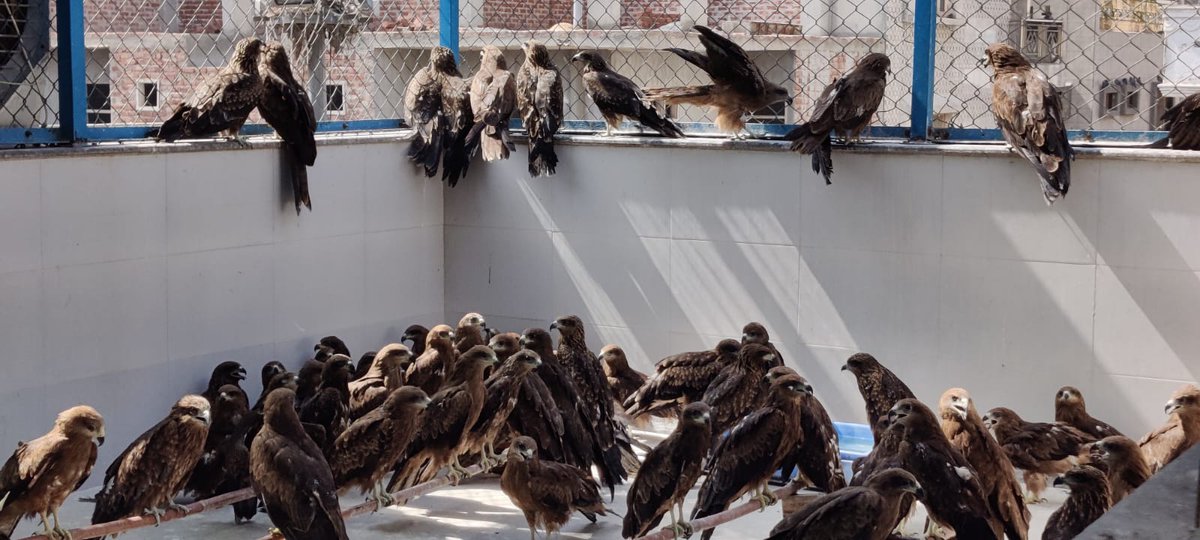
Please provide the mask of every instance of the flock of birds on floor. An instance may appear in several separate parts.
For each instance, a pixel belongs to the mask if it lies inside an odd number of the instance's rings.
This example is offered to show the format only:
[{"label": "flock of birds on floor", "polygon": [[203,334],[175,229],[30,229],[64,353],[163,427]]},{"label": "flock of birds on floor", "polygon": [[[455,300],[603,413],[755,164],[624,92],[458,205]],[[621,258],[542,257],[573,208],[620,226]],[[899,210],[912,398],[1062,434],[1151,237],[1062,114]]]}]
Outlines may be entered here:
[{"label": "flock of birds on floor", "polygon": [[[1200,388],[1187,384],[1165,406],[1170,420],[1137,443],[1088,414],[1081,391],[1066,386],[1055,395],[1055,422],[1028,422],[1002,406],[980,416],[966,389],[947,389],[935,410],[919,401],[902,380],[867,353],[854,354],[841,369],[856,377],[876,443],[869,455],[855,462],[850,482],[843,475],[836,429],[806,379],[786,364],[761,323],[746,324],[741,340],[723,339],[712,350],[681,353],[660,360],[650,376],[632,370],[621,347],[608,344],[597,357],[587,347],[583,322],[575,315],[559,318],[547,329],[530,328],[522,334],[493,332],[480,314],[471,313],[456,326],[409,327],[401,341],[366,354],[354,366],[345,342],[333,336],[321,340],[296,374],[274,361],[261,369],[263,390],[252,407],[241,385],[247,371],[235,361],[217,365],[203,394],[181,397],[167,417],[141,435],[110,464],[95,500],[93,524],[144,514],[158,519],[180,493],[203,499],[252,486],[259,497],[234,504],[235,523],[247,522],[263,506],[278,534],[290,540],[347,539],[337,495],[357,488],[380,508],[395,503],[388,494],[435,478],[444,467],[453,481],[464,479],[471,464],[500,471],[500,486],[524,516],[534,539],[539,528],[552,535],[577,511],[590,520],[613,513],[601,495],[635,474],[623,518],[623,538],[648,535],[668,515],[675,536],[692,534],[682,506],[686,494],[703,478],[690,520],[718,514],[748,493],[765,507],[775,502],[767,481],[781,468],[785,478],[825,494],[781,520],[770,539],[894,539],[917,500],[928,510],[927,535],[974,540],[1028,538],[1029,504],[1037,503],[1050,475],[1070,487],[1069,499],[1050,518],[1042,539],[1070,539],[1200,439]],[[87,480],[105,436],[105,421],[94,408],[82,404],[61,413],[48,434],[20,445],[0,471],[0,538],[9,538],[22,517],[40,517],[44,535],[57,540],[71,536],[58,522],[58,507]],[[678,419],[672,434],[651,449],[632,438],[627,430],[652,416]],[[1025,492],[1014,472],[1023,471]],[[635,447],[648,452],[639,463]]]},{"label": "flock of birds on floor", "polygon": [[[479,70],[470,79],[462,77],[451,49],[433,47],[428,66],[421,68],[407,85],[404,101],[405,119],[417,132],[407,154],[430,178],[440,174],[451,187],[464,177],[474,156],[481,153],[485,162],[507,159],[514,148],[509,131],[510,118],[519,114],[528,137],[528,170],[535,177],[554,174],[558,161],[553,141],[563,122],[563,80],[545,45],[532,40],[523,45],[525,61],[514,77],[499,47],[483,46]],[[255,108],[283,139],[298,214],[302,204],[311,210],[306,168],[316,162],[316,118],[305,87],[295,79],[282,45],[247,38],[239,42],[230,61],[210,84],[179,106],[170,119],[150,135],[165,141],[222,134],[236,138],[242,125]],[[643,90],[636,82],[614,71],[597,51],[576,53],[586,91],[604,118],[609,136],[626,118],[668,137],[684,137],[682,130],[657,110],[654,103],[705,106],[714,110],[717,128],[737,138],[746,132],[744,117],[775,103],[791,101],[787,89],[769,81],[741,46],[706,27],[696,26],[704,52],[675,48],[666,49],[706,73],[712,84]],[[1053,85],[1011,45],[996,42],[987,48],[983,62],[994,68],[992,111],[1005,140],[1036,170],[1048,205],[1067,194],[1074,151],[1068,140],[1061,103]],[[883,99],[891,62],[885,54],[871,53],[859,59],[853,68],[824,88],[808,121],[785,134],[792,150],[812,155],[812,168],[830,184],[832,173],[832,134],[837,133],[844,142],[855,142],[869,125]],[[1187,97],[1163,115],[1170,135],[1152,146],[1200,150],[1200,96]]]}]

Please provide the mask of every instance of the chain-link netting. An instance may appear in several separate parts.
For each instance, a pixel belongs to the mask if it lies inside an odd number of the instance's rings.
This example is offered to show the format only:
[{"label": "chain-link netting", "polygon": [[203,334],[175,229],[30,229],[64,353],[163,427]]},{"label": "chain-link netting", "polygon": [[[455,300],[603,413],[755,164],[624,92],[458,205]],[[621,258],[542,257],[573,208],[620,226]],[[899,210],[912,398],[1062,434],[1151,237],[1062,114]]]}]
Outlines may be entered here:
[{"label": "chain-link netting", "polygon": [[1200,89],[1200,13],[1196,5],[1145,0],[940,0],[937,40],[934,113],[936,127],[993,128],[995,124],[991,112],[991,68],[978,64],[990,42],[1005,41],[1018,47],[1027,59],[1045,74],[1059,92],[1068,129],[1144,131],[1158,129],[1162,113],[1174,102]]},{"label": "chain-link netting", "polygon": [[[671,47],[703,51],[694,25],[706,25],[744,48],[769,81],[784,86],[795,97],[792,104],[781,102],[751,115],[750,123],[791,124],[806,120],[825,86],[852,68],[858,59],[873,51],[890,55],[893,74],[873,125],[909,126],[912,44],[911,26],[905,35],[892,36],[896,23],[883,0],[551,0],[539,3],[525,0],[461,0],[460,41],[464,74],[472,74],[479,62],[479,50],[486,44],[502,48],[514,72],[522,62],[521,44],[532,37],[546,44],[564,79],[564,106],[567,120],[601,120],[600,114],[586,94],[578,64],[572,65],[571,57],[582,50],[598,51],[611,68],[647,88],[710,84],[706,74],[665,49]],[[713,123],[712,113],[703,108],[682,104],[668,109],[669,117],[681,122]]]},{"label": "chain-link netting", "polygon": [[55,39],[54,28],[55,20],[52,11],[44,0],[0,0],[0,127],[44,128],[58,125],[57,62],[51,45]]},{"label": "chain-link netting", "polygon": [[[428,48],[437,43],[438,0],[85,0],[89,95],[88,114],[90,124],[157,124],[166,119],[181,102],[203,87],[225,65],[237,42],[248,35],[286,44],[296,78],[307,86],[318,120],[341,122],[372,119],[401,118],[404,88],[411,75],[426,62]],[[249,122],[260,121],[255,114]]]}]

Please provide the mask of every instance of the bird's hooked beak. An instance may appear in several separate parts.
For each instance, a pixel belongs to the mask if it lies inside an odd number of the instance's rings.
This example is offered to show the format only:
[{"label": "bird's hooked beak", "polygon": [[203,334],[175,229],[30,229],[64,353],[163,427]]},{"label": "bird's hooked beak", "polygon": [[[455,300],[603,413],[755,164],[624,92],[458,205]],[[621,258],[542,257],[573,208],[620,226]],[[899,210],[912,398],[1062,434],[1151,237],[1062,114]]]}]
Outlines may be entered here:
[{"label": "bird's hooked beak", "polygon": [[768,362],[772,362],[776,359],[776,355],[772,353],[769,353],[762,358]]},{"label": "bird's hooked beak", "polygon": [[549,327],[549,331],[550,329],[552,331],[557,330],[561,331],[561,327],[558,321],[553,321]]},{"label": "bird's hooked beak", "polygon": [[1182,407],[1182,406],[1178,401],[1173,399],[1167,402],[1164,407],[1164,413],[1169,415]]},{"label": "bird's hooked beak", "polygon": [[968,414],[968,410],[966,406],[961,403],[955,403],[950,406],[961,419],[966,419]]},{"label": "bird's hooked beak", "polygon": [[579,61],[583,61],[584,59],[582,55],[583,55],[582,51],[581,53],[578,53],[571,58],[571,62]]},{"label": "bird's hooked beak", "polygon": [[529,448],[522,448],[517,451],[522,457],[526,459],[530,459],[534,457],[534,453],[533,449]]},{"label": "bird's hooked beak", "polygon": [[498,356],[493,352],[487,356],[486,361],[486,365],[493,365],[499,363]]},{"label": "bird's hooked beak", "polygon": [[711,414],[708,412],[703,412],[700,417],[703,422],[709,422],[711,419]]},{"label": "bird's hooked beak", "polygon": [[1052,484],[1054,487],[1061,487],[1066,485],[1066,481],[1064,480],[1064,476],[1059,476],[1054,479],[1054,480]]},{"label": "bird's hooked beak", "polygon": [[981,58],[977,61],[977,67],[986,67],[992,64],[989,56],[985,56]]},{"label": "bird's hooked beak", "polygon": [[203,410],[195,416],[195,417],[207,426],[211,425],[211,414],[210,410]]},{"label": "bird's hooked beak", "polygon": [[105,440],[105,431],[103,426],[101,426],[96,434],[92,438],[92,442],[98,447],[103,445]]},{"label": "bird's hooked beak", "polygon": [[417,402],[419,408],[422,409],[426,409],[432,402],[432,401],[428,396]]},{"label": "bird's hooked beak", "polygon": [[233,375],[235,379],[240,381],[247,379],[247,373],[244,367],[242,367],[235,371]]},{"label": "bird's hooked beak", "polygon": [[850,368],[849,364],[845,364],[841,367],[840,371],[849,371],[850,369]]},{"label": "bird's hooked beak", "polygon": [[806,394],[811,396],[814,395],[814,391],[813,387],[809,384],[805,384],[804,387]]},{"label": "bird's hooked beak", "polygon": [[919,483],[911,486],[906,486],[903,491],[911,493],[916,497],[923,500],[925,497],[925,491]]}]

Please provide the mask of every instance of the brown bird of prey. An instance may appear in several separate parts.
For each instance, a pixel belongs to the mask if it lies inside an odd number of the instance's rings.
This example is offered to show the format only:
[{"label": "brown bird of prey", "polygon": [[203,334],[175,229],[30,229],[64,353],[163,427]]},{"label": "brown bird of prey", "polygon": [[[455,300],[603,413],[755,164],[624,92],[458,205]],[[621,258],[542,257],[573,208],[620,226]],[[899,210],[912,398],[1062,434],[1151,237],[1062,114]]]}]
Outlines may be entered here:
[{"label": "brown bird of prey", "polygon": [[769,387],[764,378],[768,370],[774,366],[775,356],[768,347],[757,344],[747,344],[740,348],[737,361],[733,364],[727,366],[715,377],[703,396],[702,400],[712,408],[714,445],[716,439],[748,413],[760,407],[763,399]]},{"label": "brown bird of prey", "polygon": [[297,388],[296,392],[298,401],[297,405],[301,408],[314,398],[319,390],[321,385],[322,375],[324,368],[324,363],[316,360],[308,360],[302,366],[297,375]]},{"label": "brown bird of prey", "polygon": [[600,432],[605,429],[611,434],[611,424],[605,424],[597,419],[583,397],[583,390],[579,389],[553,348],[553,341],[548,331],[540,328],[529,328],[522,336],[522,347],[538,354],[543,363],[536,372],[536,376],[545,384],[562,418],[563,462],[589,471],[594,464],[599,471],[602,485],[615,492],[615,486],[622,483],[629,474],[622,463],[622,450],[610,437],[604,445]]},{"label": "brown bird of prey", "polygon": [[181,490],[204,451],[204,443],[211,420],[210,402],[198,395],[187,395],[174,404],[168,416],[138,438],[107,468],[102,488],[97,496],[91,523],[96,524],[141,514],[153,516],[157,523],[167,508],[179,510],[183,507],[174,503],[173,496]]},{"label": "brown bird of prey", "polygon": [[466,470],[459,462],[459,456],[463,453],[468,430],[478,421],[486,396],[482,375],[486,366],[497,363],[495,353],[486,346],[481,345],[473,348],[456,361],[447,379],[445,387],[434,395],[404,456],[395,466],[395,473],[387,487],[389,493],[397,488],[404,489],[433,478],[443,466],[448,466],[450,479],[459,480],[467,476]]},{"label": "brown bird of prey", "polygon": [[[185,487],[185,491],[192,493],[197,500],[209,498],[221,493],[219,487],[231,477],[242,476],[244,471],[234,469],[247,467],[244,457],[245,432],[244,427],[247,422],[250,411],[244,392],[235,385],[225,385],[211,403],[212,420],[204,444],[204,453],[191,474]],[[236,446],[240,442],[242,446]]]},{"label": "brown bird of prey", "polygon": [[349,417],[351,421],[360,418],[384,402],[392,392],[404,385],[404,372],[412,357],[407,347],[398,343],[393,343],[383,347],[380,351],[376,353],[370,368],[364,376],[348,384],[350,398],[349,409]]},{"label": "brown bird of prey", "polygon": [[1074,152],[1068,140],[1061,103],[1055,88],[1042,73],[1033,67],[1017,49],[1005,43],[994,43],[986,49],[986,62],[994,69],[992,104],[992,111],[1002,134],[1013,150],[1032,164],[1039,177],[1046,202],[1051,205],[1059,198],[1066,195],[1070,185],[1070,163],[1074,158]]},{"label": "brown bird of prey", "polygon": [[561,76],[552,62],[548,51],[542,43],[530,39],[523,46],[525,60],[517,75],[517,96],[519,112],[528,137],[529,152],[528,157],[528,170],[532,177],[553,175],[558,162],[554,147],[554,137],[563,122],[563,90]]},{"label": "brown bird of prey", "polygon": [[1089,415],[1086,408],[1086,404],[1081,392],[1076,387],[1064,386],[1057,391],[1055,398],[1055,421],[1067,424],[1097,439],[1113,436],[1123,435],[1110,425]]},{"label": "brown bird of prey", "polygon": [[1160,143],[1170,142],[1171,148],[1183,150],[1200,150],[1200,93],[1188,96],[1163,113],[1162,120],[1162,129],[1169,131],[1168,137],[1155,146],[1166,146]]},{"label": "brown bird of prey", "polygon": [[958,538],[985,539],[1001,539],[1004,534],[1004,526],[992,512],[976,472],[962,454],[952,446],[943,433],[937,417],[932,411],[918,400],[910,398],[898,401],[889,414],[892,425],[887,429],[901,431],[902,436],[897,457],[903,468],[913,474],[925,489],[926,494],[922,501],[933,521],[954,530]]},{"label": "brown bird of prey", "polygon": [[351,374],[351,359],[347,356],[337,353],[325,363],[321,375],[321,385],[313,399],[302,406],[299,412],[301,421],[322,426],[325,430],[326,440],[323,449],[327,454],[332,451],[332,444],[350,423],[349,411],[350,399],[349,382]]},{"label": "brown bird of prey", "polygon": [[1004,527],[1005,534],[1009,540],[1025,540],[1028,536],[1029,521],[1031,516],[1024,502],[1023,493],[1013,471],[1013,466],[1002,448],[988,432],[967,391],[960,388],[951,388],[943,393],[939,402],[941,428],[951,445],[963,455],[975,472],[992,513],[1000,520]]},{"label": "brown bird of prey", "polygon": [[471,348],[478,345],[487,345],[489,339],[487,335],[488,329],[484,317],[477,313],[468,313],[461,318],[453,332],[454,338],[454,348],[458,354],[464,353]]},{"label": "brown bird of prey", "polygon": [[240,382],[246,379],[247,375],[245,368],[238,363],[233,361],[228,361],[218,364],[212,371],[205,391],[200,395],[213,404],[222,391],[222,388],[227,385],[232,385],[237,387],[242,393],[243,397],[247,397],[240,387]]},{"label": "brown bird of prey", "polygon": [[415,324],[407,327],[400,342],[411,342],[410,349],[414,358],[420,357],[424,353],[428,334],[431,333],[429,329],[419,324]]},{"label": "brown bird of prey", "polygon": [[880,433],[876,427],[880,418],[887,415],[895,403],[903,399],[915,398],[914,394],[904,382],[892,372],[877,361],[872,355],[865,353],[858,353],[851,356],[843,366],[841,371],[849,371],[855,376],[858,388],[866,404],[866,411],[875,441],[879,440]]},{"label": "brown bird of prey", "polygon": [[283,146],[289,167],[295,207],[298,215],[302,204],[311,211],[312,206],[308,187],[307,168],[315,163],[317,151],[314,135],[317,125],[316,117],[309,97],[304,87],[293,75],[289,59],[282,45],[277,43],[263,45],[258,62],[258,71],[262,81],[262,90],[257,105],[260,115],[273,128],[283,141]]},{"label": "brown bird of prey", "polygon": [[[778,378],[772,383],[764,406],[748,414],[739,421],[717,447],[710,462],[710,470],[700,489],[696,505],[691,516],[692,520],[716,514],[725,510],[731,502],[747,493],[753,492],[755,498],[765,507],[777,502],[766,486],[768,481],[790,450],[799,444],[803,433],[800,420],[803,397],[809,394],[809,386],[798,377],[789,375]],[[713,528],[703,532],[703,540],[711,537]],[[745,348],[762,348],[754,345]]]},{"label": "brown bird of prey", "polygon": [[664,514],[670,513],[671,522],[670,526],[677,536],[691,536],[691,528],[684,520],[683,502],[688,493],[699,478],[711,435],[711,420],[709,407],[701,401],[685,406],[674,431],[648,453],[626,497],[628,509],[624,517],[622,533],[622,538],[635,538],[645,536],[659,524]]},{"label": "brown bird of prey", "polygon": [[513,145],[509,139],[509,121],[515,111],[517,103],[517,90],[516,79],[508,70],[507,62],[499,48],[492,45],[485,45],[481,53],[481,66],[471,80],[470,91],[470,104],[475,114],[473,127],[468,137],[468,147],[481,147],[484,160],[490,162],[508,158]]},{"label": "brown bird of prey", "polygon": [[268,395],[264,410],[264,426],[252,443],[250,457],[253,486],[262,498],[271,521],[286,540],[346,540],[347,536],[331,471],[319,446],[307,436],[293,407],[295,396],[291,389],[281,388]]},{"label": "brown bird of prey", "polygon": [[501,431],[506,425],[518,402],[523,383],[533,371],[539,367],[542,363],[538,355],[531,351],[520,351],[510,356],[485,383],[486,394],[484,403],[478,418],[467,433],[464,447],[467,454],[479,454],[482,467],[487,470],[499,464],[500,455],[495,452],[494,444]]},{"label": "brown bird of prey", "polygon": [[[527,376],[522,381],[515,405],[507,420],[507,428],[511,431],[533,438],[544,456],[551,461],[566,462],[563,438],[565,431],[563,417],[556,404],[553,394],[539,376]],[[489,344],[504,363],[521,349],[521,335],[514,333],[502,333],[493,337]]]},{"label": "brown bird of prey", "polygon": [[470,100],[469,83],[463,79],[458,69],[454,54],[450,49],[440,46],[432,48],[429,65],[418,71],[408,84],[405,97],[405,118],[416,130],[416,136],[410,146],[408,154],[410,160],[422,166],[427,177],[434,177],[441,163],[443,179],[453,187],[465,173],[469,164],[470,152],[466,145],[467,136],[474,121]]},{"label": "brown bird of prey", "polygon": [[1152,474],[1136,442],[1124,436],[1111,436],[1092,443],[1090,450],[1091,459],[1103,465],[1111,489],[1112,501],[1114,505],[1140,487]]},{"label": "brown bird of prey", "polygon": [[1109,485],[1103,472],[1093,467],[1084,465],[1070,469],[1060,478],[1055,481],[1055,485],[1064,484],[1070,488],[1070,494],[1066,502],[1049,517],[1042,538],[1044,540],[1069,540],[1074,538],[1111,508],[1112,504]]},{"label": "brown bird of prey", "polygon": [[648,414],[662,414],[684,405],[702,400],[705,391],[721,369],[736,362],[741,345],[739,341],[731,339],[723,339],[712,350],[681,353],[664,358],[656,364],[653,376],[630,397],[625,400],[626,414],[635,418]]},{"label": "brown bird of prey", "polygon": [[347,346],[343,340],[336,336],[323,336],[314,347],[314,351],[323,352],[323,355],[319,354],[315,357],[323,362],[331,356],[335,354],[341,354],[350,357],[352,356]]},{"label": "brown bird of prey", "polygon": [[[625,352],[620,346],[613,344],[608,344],[601,349],[599,357],[614,400],[618,407],[644,384],[648,380],[646,375],[633,369],[629,365]],[[620,407],[621,412],[625,409]]]},{"label": "brown bird of prey", "polygon": [[366,375],[369,371],[373,364],[378,351],[369,351],[361,355],[353,370],[351,382],[357,381]]},{"label": "brown bird of prey", "polygon": [[422,413],[430,403],[428,396],[417,387],[404,386],[391,391],[383,403],[352,423],[336,440],[329,464],[335,483],[341,494],[356,486],[362,493],[370,492],[370,499],[376,501],[378,509],[395,502],[383,488],[382,480],[401,456],[414,436]]},{"label": "brown bird of prey", "polygon": [[788,366],[778,366],[770,370],[765,377],[772,382],[776,379],[785,376],[793,376],[799,378],[807,386],[808,394],[802,398],[801,421],[803,436],[799,445],[792,449],[781,464],[781,469],[784,478],[790,478],[795,470],[800,474],[794,481],[814,488],[825,493],[831,493],[847,486],[841,463],[839,444],[837,433],[832,421],[825,408],[815,396],[807,380]]},{"label": "brown bird of prey", "polygon": [[646,100],[645,95],[635,82],[611,69],[600,53],[593,51],[583,51],[573,57],[572,62],[580,62],[582,77],[587,93],[599,110],[606,123],[605,136],[611,136],[620,126],[623,118],[627,118],[655,131],[664,136],[675,138],[682,137],[683,133],[673,122],[659,114],[652,104]]},{"label": "brown bird of prey", "polygon": [[265,364],[260,370],[261,384],[261,389],[260,396],[251,409],[255,411],[261,412],[263,404],[268,393],[271,382],[276,376],[288,372],[287,368],[280,362],[276,361],[272,361]]},{"label": "brown bird of prey", "polygon": [[506,332],[497,334],[491,337],[487,344],[497,355],[499,364],[502,364],[512,355],[520,350],[520,334],[513,332]]},{"label": "brown bird of prey", "polygon": [[97,458],[97,449],[104,441],[104,419],[93,407],[80,405],[61,412],[49,432],[31,441],[18,443],[17,448],[0,470],[0,537],[9,538],[22,518],[40,517],[43,529],[40,533],[52,539],[68,539],[71,535],[59,525],[58,510],[70,494],[88,478]]},{"label": "brown bird of prey", "polygon": [[742,48],[726,38],[704,26],[696,25],[694,29],[700,33],[700,40],[705,49],[704,53],[675,48],[666,49],[707,73],[713,84],[708,85],[650,89],[645,90],[647,98],[656,101],[664,101],[672,105],[685,104],[712,107],[716,112],[716,124],[719,129],[736,137],[745,130],[744,116],[781,101],[788,101],[790,97],[787,89],[768,81]]},{"label": "brown bird of prey", "polygon": [[560,337],[555,356],[558,363],[571,378],[585,407],[586,417],[596,426],[597,441],[601,449],[607,453],[616,445],[616,433],[621,429],[615,416],[612,395],[605,376],[603,367],[598,358],[588,349],[583,321],[577,316],[571,315],[559,318],[551,324],[550,329],[559,331]]},{"label": "brown bird of prey", "polygon": [[531,540],[536,539],[536,529],[542,529],[548,537],[564,525],[574,511],[579,511],[594,524],[597,515],[606,515],[607,511],[601,498],[598,485],[589,473],[571,465],[538,459],[536,443],[531,438],[522,436],[515,439],[509,447],[507,462],[501,478],[501,488],[517,508],[523,512],[531,533]]},{"label": "brown bird of prey", "polygon": [[812,155],[812,169],[823,176],[827,185],[831,184],[832,166],[832,135],[835,131],[847,142],[857,140],[863,130],[868,127],[883,98],[886,85],[886,77],[890,70],[890,59],[882,53],[870,53],[859,60],[852,70],[826,87],[818,99],[814,110],[808,121],[791,130],[784,138],[791,141],[791,150]]},{"label": "brown bird of prey", "polygon": [[259,103],[263,92],[263,86],[258,67],[259,56],[264,46],[263,42],[250,36],[238,42],[228,63],[207,86],[179,105],[170,118],[164,122],[154,135],[157,140],[171,142],[180,139],[212,136],[219,133],[233,140],[238,140],[238,133],[249,115]]},{"label": "brown bird of prey", "polygon": [[1042,475],[1058,475],[1072,467],[1083,446],[1096,439],[1065,423],[1038,423],[1026,422],[1012,410],[1001,407],[990,410],[982,419],[1015,467],[1024,471],[1024,480],[1029,493],[1027,504],[1041,501],[1040,493],[1045,489],[1045,481]]},{"label": "brown bird of prey", "polygon": [[775,356],[774,363],[771,367],[781,366],[785,364],[782,354],[775,345],[771,342],[769,333],[763,324],[756,322],[750,322],[745,325],[742,330],[741,343],[744,345],[750,343],[757,343],[768,347]]},{"label": "brown bird of prey", "polygon": [[1200,388],[1189,384],[1178,389],[1167,403],[1164,409],[1169,418],[1167,423],[1144,436],[1139,442],[1144,457],[1152,473],[1156,473],[1184,452],[1200,441]]},{"label": "brown bird of prey", "polygon": [[810,502],[799,511],[788,515],[773,528],[767,540],[797,540],[812,539],[833,540],[884,540],[888,538],[899,516],[901,499],[907,495],[924,496],[924,490],[913,475],[901,469],[891,467],[870,477],[862,486],[848,487],[823,496]]},{"label": "brown bird of prey", "polygon": [[440,389],[445,381],[446,374],[452,369],[457,353],[454,347],[455,336],[452,329],[447,325],[437,325],[427,334],[425,342],[425,350],[408,368],[406,374],[406,384],[420,387],[428,394],[432,395]]}]

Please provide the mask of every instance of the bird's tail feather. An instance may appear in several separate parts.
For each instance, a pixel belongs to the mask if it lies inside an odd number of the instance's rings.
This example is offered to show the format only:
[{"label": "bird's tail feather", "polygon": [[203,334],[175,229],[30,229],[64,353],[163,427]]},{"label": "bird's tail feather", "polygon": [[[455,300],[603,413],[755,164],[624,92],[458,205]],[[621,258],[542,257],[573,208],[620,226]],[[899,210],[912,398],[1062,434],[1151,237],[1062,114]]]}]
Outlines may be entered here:
[{"label": "bird's tail feather", "polygon": [[296,211],[298,216],[301,213],[301,204],[311,212],[312,206],[309,191],[307,172],[307,167],[296,153],[296,149],[291,145],[285,144],[288,153],[285,159],[288,161],[290,179],[293,191],[293,197]]},{"label": "bird's tail feather", "polygon": [[651,106],[643,106],[638,119],[642,124],[653,129],[665,137],[676,138],[680,138],[684,136],[679,127],[669,119],[662,116]]},{"label": "bird's tail feather", "polygon": [[652,101],[664,101],[670,104],[683,104],[706,105],[714,92],[715,87],[712,85],[705,85],[701,86],[669,87],[663,88],[647,89],[644,91],[646,98]]},{"label": "bird's tail feather", "polygon": [[826,185],[831,185],[831,177],[833,170],[831,138],[827,135],[818,147],[817,151],[812,154],[812,161],[813,171],[821,174],[825,181]]},{"label": "bird's tail feather", "polygon": [[554,145],[553,138],[543,139],[537,139],[531,138],[528,158],[529,172],[532,177],[537,177],[554,175],[558,160]]},{"label": "bird's tail feather", "polygon": [[172,142],[185,136],[185,114],[188,110],[188,107],[182,106],[167,120],[156,130],[152,131],[150,136],[152,136],[159,141]]}]

